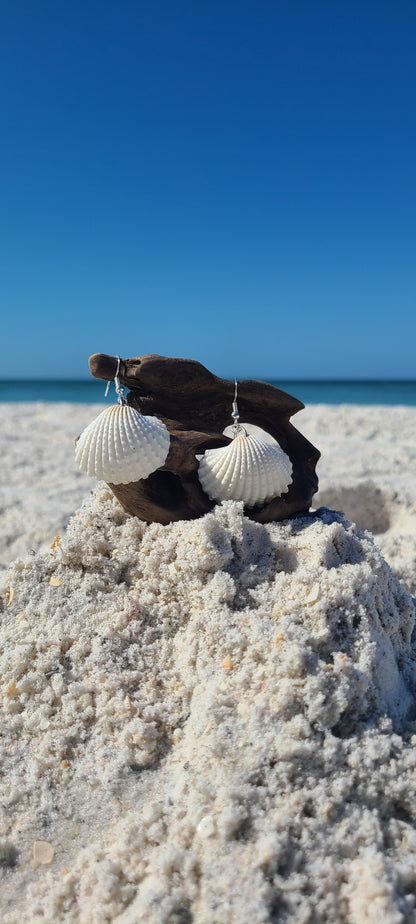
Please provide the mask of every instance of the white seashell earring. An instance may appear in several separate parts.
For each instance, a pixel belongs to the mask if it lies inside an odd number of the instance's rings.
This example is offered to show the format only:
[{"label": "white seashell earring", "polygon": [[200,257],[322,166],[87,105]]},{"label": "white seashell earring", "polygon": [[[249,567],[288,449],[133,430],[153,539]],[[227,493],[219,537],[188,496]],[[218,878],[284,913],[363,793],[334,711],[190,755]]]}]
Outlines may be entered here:
[{"label": "white seashell earring", "polygon": [[205,451],[198,468],[198,476],[203,489],[211,500],[220,501],[225,499],[242,500],[248,507],[264,503],[287,492],[292,480],[292,464],[290,459],[277,443],[272,444],[249,434],[239,422],[239,414],[237,404],[237,381],[235,381],[235,392],[232,411],[233,425],[233,441],[225,447]]},{"label": "white seashell earring", "polygon": [[[98,415],[82,432],[76,444],[75,455],[81,470],[92,476],[111,484],[126,484],[146,478],[149,474],[162,466],[166,460],[170,444],[170,435],[164,423],[155,416],[144,416],[128,405],[124,395],[124,388],[119,382],[120,357],[118,357],[117,370],[114,381],[119,403],[108,408]],[[105,390],[107,395],[110,382]]]}]

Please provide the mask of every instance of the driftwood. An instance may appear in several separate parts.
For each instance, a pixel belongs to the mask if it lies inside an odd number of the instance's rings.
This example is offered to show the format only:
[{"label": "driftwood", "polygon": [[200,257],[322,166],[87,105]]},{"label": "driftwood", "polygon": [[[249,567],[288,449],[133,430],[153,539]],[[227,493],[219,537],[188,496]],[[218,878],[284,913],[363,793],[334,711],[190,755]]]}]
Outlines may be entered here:
[{"label": "driftwood", "polygon": [[[203,491],[197,476],[198,462],[196,456],[208,449],[227,445],[231,441],[222,431],[232,423],[231,414],[235,383],[216,377],[197,361],[152,355],[120,360],[119,377],[121,384],[130,390],[126,401],[141,413],[159,417],[169,430],[171,438],[169,453],[165,464],[146,479],[125,485],[108,485],[125,509],[142,520],[166,524],[173,521],[197,518],[213,508],[214,504]],[[287,493],[262,505],[244,508],[246,515],[257,522],[278,521],[309,509],[313,494],[319,489],[315,467],[321,453],[290,424],[290,417],[304,407],[301,401],[266,383],[252,379],[238,382],[238,405],[241,422],[256,425],[272,435],[291,459],[293,467],[293,480]],[[117,357],[95,353],[89,360],[91,375],[104,380],[113,380],[117,369]]]}]

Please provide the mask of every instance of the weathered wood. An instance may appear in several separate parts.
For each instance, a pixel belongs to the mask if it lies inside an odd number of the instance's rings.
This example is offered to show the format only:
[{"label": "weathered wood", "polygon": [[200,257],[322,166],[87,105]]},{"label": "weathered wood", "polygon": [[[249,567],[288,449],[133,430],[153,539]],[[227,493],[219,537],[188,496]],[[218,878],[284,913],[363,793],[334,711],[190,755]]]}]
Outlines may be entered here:
[{"label": "weathered wood", "polygon": [[[208,449],[227,445],[231,441],[223,435],[223,430],[232,423],[231,414],[235,383],[216,377],[197,361],[152,355],[120,360],[119,380],[130,392],[127,396],[128,403],[144,414],[157,416],[166,424],[171,436],[170,450],[165,465],[145,479],[126,485],[108,485],[127,511],[145,521],[167,523],[178,520],[197,518],[215,507],[202,489],[198,477],[198,461],[196,457]],[[245,508],[246,515],[257,522],[277,521],[308,510],[319,485],[315,469],[320,453],[290,422],[290,417],[305,406],[300,401],[275,387],[261,381],[244,380],[238,382],[238,404],[241,422],[260,427],[273,436],[291,459],[293,467],[293,480],[287,493],[265,504]],[[117,370],[117,358],[103,354],[95,354],[89,359],[90,371],[98,379],[113,380]]]}]

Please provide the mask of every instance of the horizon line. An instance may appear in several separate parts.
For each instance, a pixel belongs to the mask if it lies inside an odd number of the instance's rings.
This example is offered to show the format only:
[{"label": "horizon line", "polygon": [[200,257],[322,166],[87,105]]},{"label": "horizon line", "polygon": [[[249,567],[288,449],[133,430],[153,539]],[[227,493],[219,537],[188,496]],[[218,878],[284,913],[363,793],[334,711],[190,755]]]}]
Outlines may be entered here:
[{"label": "horizon line", "polygon": [[[325,384],[416,384],[416,378],[315,378],[311,377],[305,378],[283,376],[278,378],[269,376],[258,378],[251,376],[252,380],[268,382],[283,382]],[[107,379],[89,378],[74,378],[66,377],[34,378],[30,377],[26,378],[10,378],[0,378],[0,385],[24,383],[42,384],[51,383],[55,383],[80,384],[80,385],[105,383]],[[237,377],[237,381],[250,380]],[[234,380],[235,376],[231,376],[230,381]],[[224,376],[217,376],[217,378],[224,378]]]}]

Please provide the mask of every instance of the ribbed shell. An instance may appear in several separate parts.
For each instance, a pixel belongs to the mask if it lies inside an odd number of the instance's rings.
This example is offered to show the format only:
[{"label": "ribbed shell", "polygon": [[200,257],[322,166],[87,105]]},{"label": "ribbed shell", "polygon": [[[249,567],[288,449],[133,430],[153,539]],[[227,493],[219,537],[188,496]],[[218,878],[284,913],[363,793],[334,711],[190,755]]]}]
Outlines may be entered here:
[{"label": "ribbed shell", "polygon": [[218,449],[206,450],[199,464],[198,475],[203,489],[210,499],[218,501],[226,499],[241,500],[248,506],[264,503],[274,497],[286,493],[292,480],[292,464],[289,458],[277,444],[271,444],[253,436],[242,434],[235,437],[229,445]]},{"label": "ribbed shell", "polygon": [[76,444],[75,455],[81,469],[90,475],[113,484],[127,484],[144,478],[164,464],[169,451],[170,435],[164,423],[154,416],[144,416],[128,405],[115,405],[106,409],[85,428]]}]

